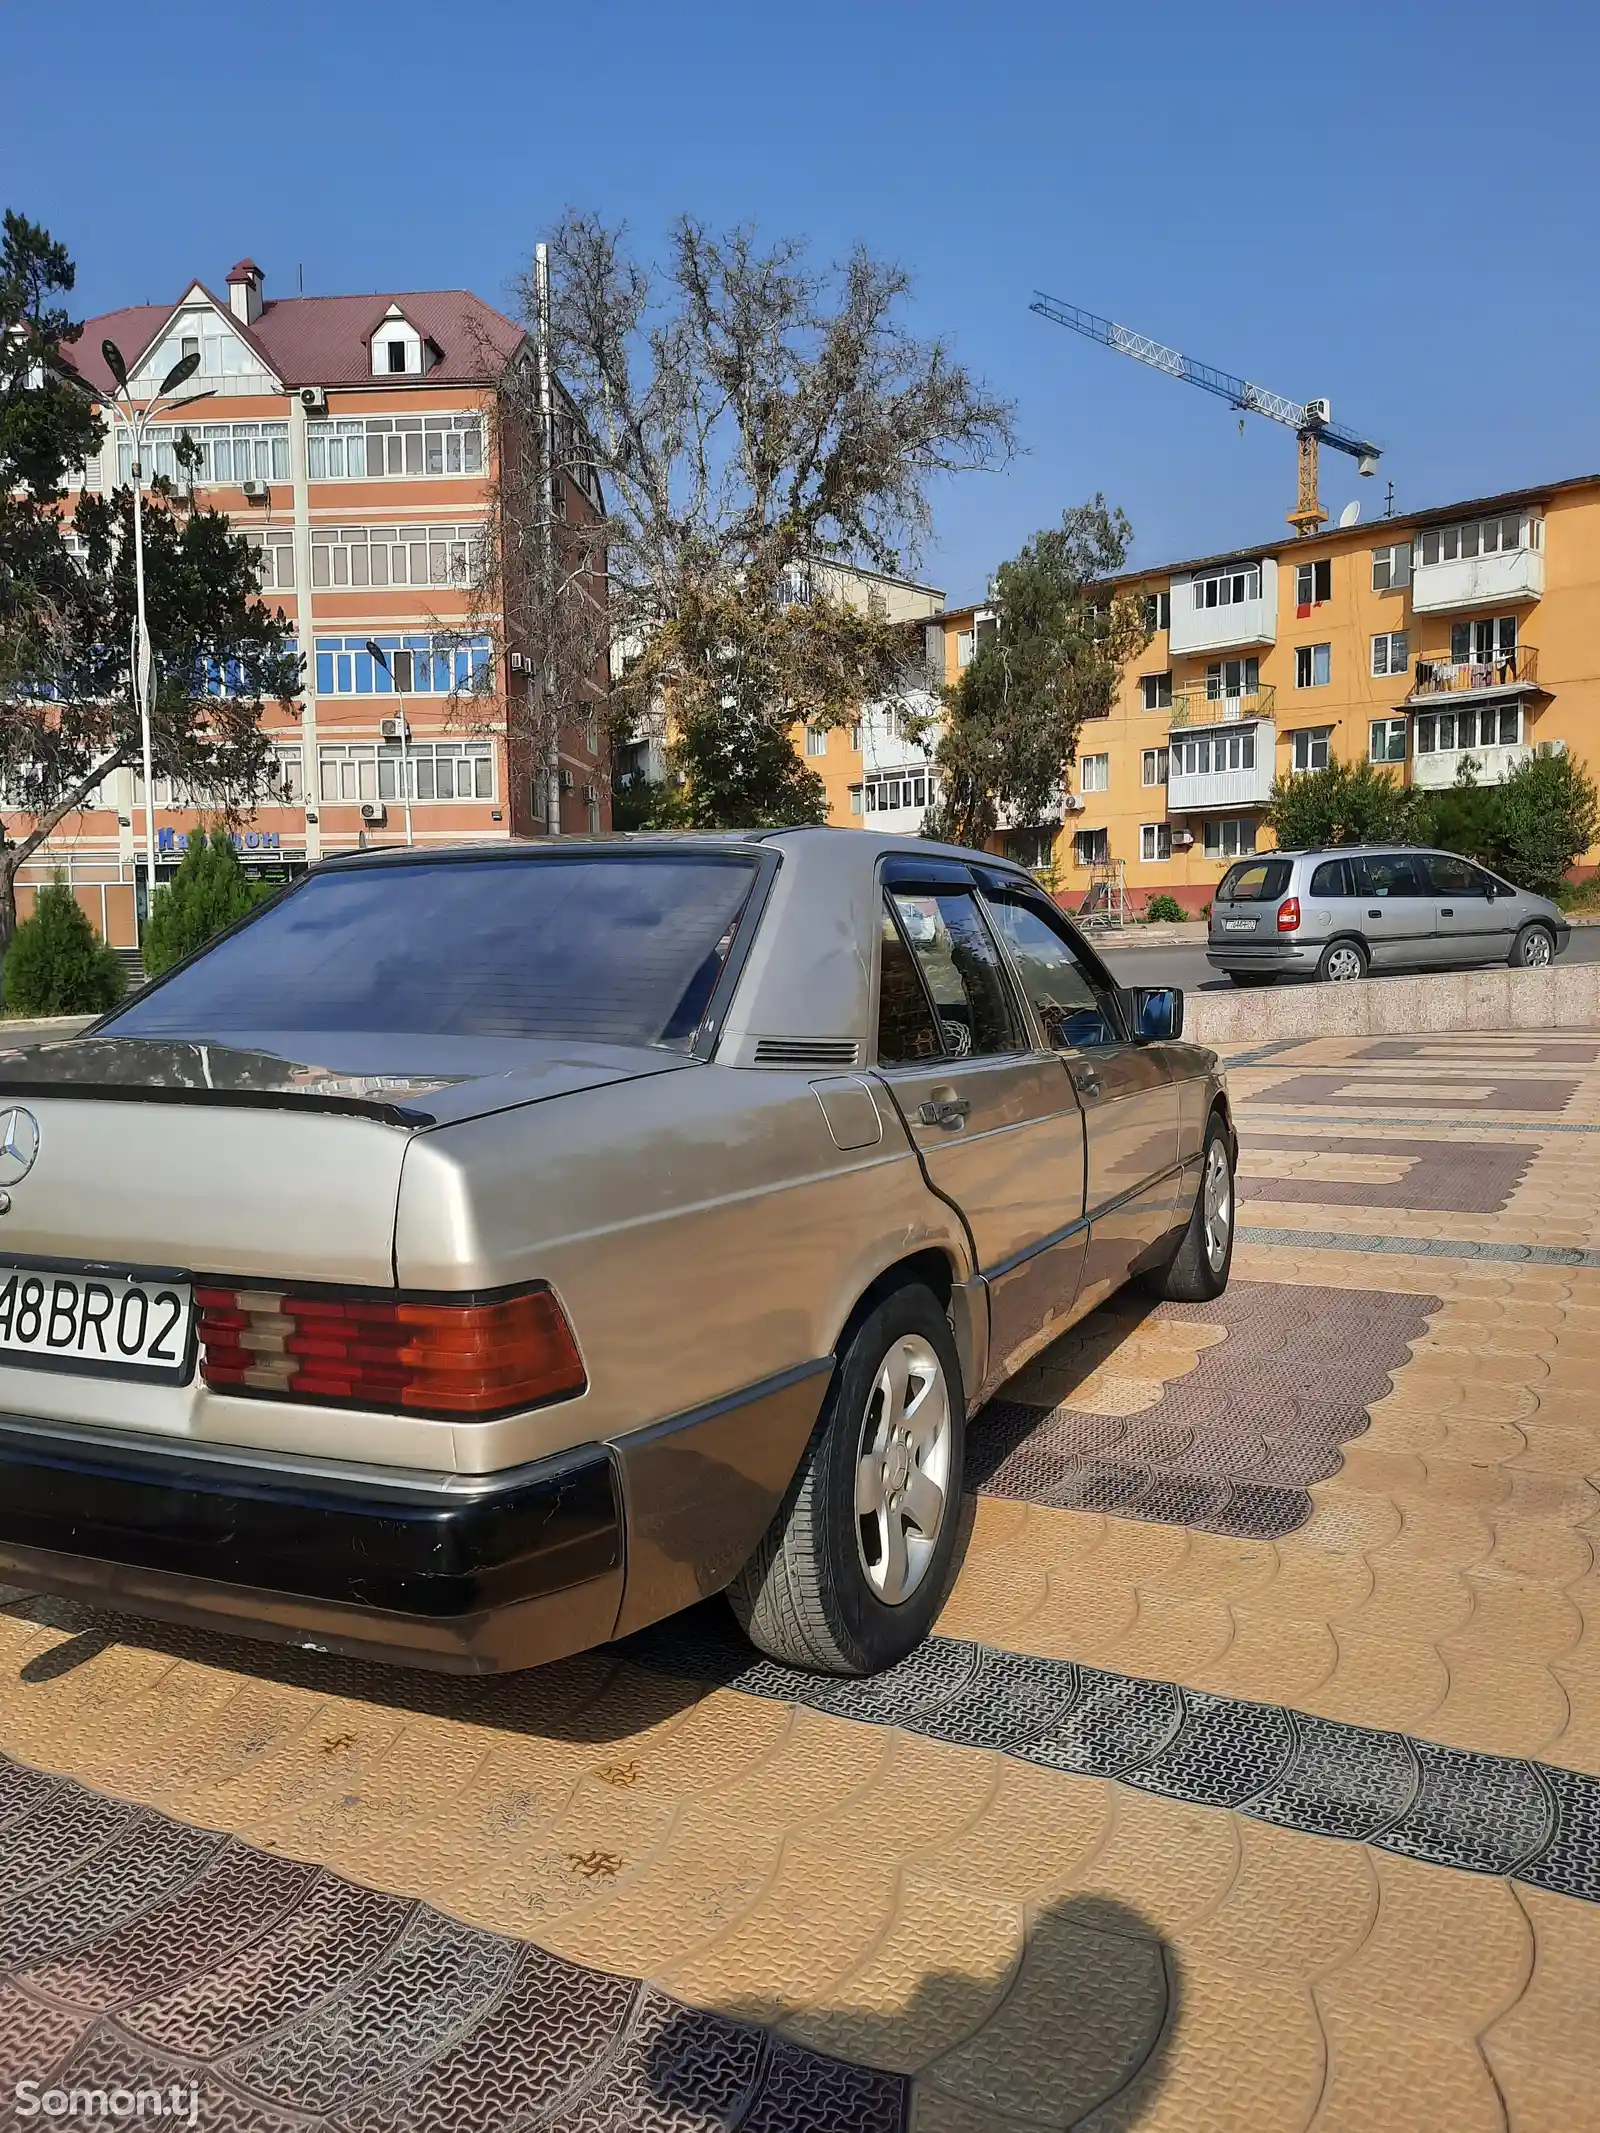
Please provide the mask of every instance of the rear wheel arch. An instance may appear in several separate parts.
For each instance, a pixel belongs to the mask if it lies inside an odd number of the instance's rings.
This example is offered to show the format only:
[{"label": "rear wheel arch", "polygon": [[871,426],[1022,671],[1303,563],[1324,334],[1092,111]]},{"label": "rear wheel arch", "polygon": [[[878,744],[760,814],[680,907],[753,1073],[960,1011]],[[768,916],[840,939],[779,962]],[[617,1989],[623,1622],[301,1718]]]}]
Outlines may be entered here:
[{"label": "rear wheel arch", "polygon": [[847,1347],[858,1325],[889,1296],[906,1287],[919,1286],[929,1289],[945,1312],[949,1311],[958,1274],[949,1253],[941,1247],[929,1247],[894,1262],[877,1275],[857,1299],[843,1324],[833,1349],[836,1354]]}]

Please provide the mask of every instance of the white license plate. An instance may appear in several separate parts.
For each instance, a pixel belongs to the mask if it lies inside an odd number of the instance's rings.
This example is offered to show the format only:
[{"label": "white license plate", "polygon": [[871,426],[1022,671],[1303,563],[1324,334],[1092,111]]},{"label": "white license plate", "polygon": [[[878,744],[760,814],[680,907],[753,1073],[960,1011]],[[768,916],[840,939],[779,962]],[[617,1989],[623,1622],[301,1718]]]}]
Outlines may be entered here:
[{"label": "white license plate", "polygon": [[1232,919],[1224,922],[1224,930],[1230,932],[1255,932],[1257,922],[1253,919]]},{"label": "white license plate", "polygon": [[187,1281],[0,1266],[0,1363],[181,1381],[191,1368],[192,1292]]}]

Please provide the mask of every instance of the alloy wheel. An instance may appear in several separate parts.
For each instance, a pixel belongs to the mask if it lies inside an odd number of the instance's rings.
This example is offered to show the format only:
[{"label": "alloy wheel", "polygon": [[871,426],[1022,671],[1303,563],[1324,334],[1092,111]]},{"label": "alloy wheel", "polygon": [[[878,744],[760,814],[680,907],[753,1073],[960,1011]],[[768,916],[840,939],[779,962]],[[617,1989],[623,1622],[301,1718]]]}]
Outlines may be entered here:
[{"label": "alloy wheel", "polygon": [[1233,1216],[1233,1196],[1231,1170],[1226,1151],[1221,1141],[1214,1138],[1208,1150],[1202,1187],[1204,1238],[1208,1262],[1214,1273],[1220,1272],[1226,1260]]},{"label": "alloy wheel", "polygon": [[1348,945],[1334,947],[1329,953],[1326,966],[1326,978],[1333,982],[1346,982],[1360,979],[1363,974],[1363,963],[1359,951]]},{"label": "alloy wheel", "polygon": [[1528,934],[1523,944],[1521,960],[1524,967],[1541,967],[1549,965],[1552,960],[1552,947],[1550,936],[1541,928],[1536,928]]},{"label": "alloy wheel", "polygon": [[890,1607],[902,1604],[919,1588],[930,1567],[949,1507],[952,1420],[949,1390],[939,1357],[929,1342],[915,1333],[897,1337],[886,1355],[868,1401],[858,1449],[855,1490],[858,1553],[861,1566],[876,1597]]}]

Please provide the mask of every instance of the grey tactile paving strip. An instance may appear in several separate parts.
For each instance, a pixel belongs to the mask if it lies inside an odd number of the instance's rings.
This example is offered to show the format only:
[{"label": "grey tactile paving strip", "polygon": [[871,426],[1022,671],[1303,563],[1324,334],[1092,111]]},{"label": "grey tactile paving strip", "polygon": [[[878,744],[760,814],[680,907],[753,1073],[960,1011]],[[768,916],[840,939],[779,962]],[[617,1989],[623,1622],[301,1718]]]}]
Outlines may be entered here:
[{"label": "grey tactile paving strip", "polygon": [[1143,1307],[1136,1300],[1114,1299],[1096,1319],[1124,1333],[1138,1325],[1188,1321],[1224,1327],[1227,1339],[1200,1352],[1194,1369],[1165,1383],[1156,1402],[1137,1414],[1111,1415],[1002,1398],[990,1402],[970,1426],[966,1455],[971,1485],[986,1494],[1252,1537],[1281,1538],[1311,1516],[1309,1485],[1338,1471],[1341,1444],[1367,1428],[1367,1406],[1383,1394],[1440,1300],[1378,1291],[1236,1281],[1211,1304]]},{"label": "grey tactile paving strip", "polygon": [[48,2088],[166,2089],[198,2087],[195,2123],[246,2133],[494,2133],[558,2127],[567,2133],[903,2133],[909,2101],[903,2077],[825,2057],[756,2027],[686,2006],[649,1984],[585,1968],[525,1943],[466,1926],[425,1905],[381,1892],[0,1760],[0,1799],[8,1861],[0,1912],[0,2085],[29,2078]]},{"label": "grey tactile paving strip", "polygon": [[[1372,1114],[1364,1111],[1360,1123],[1367,1126],[1404,1126],[1416,1130],[1424,1127],[1429,1134],[1457,1132],[1482,1133],[1484,1124],[1473,1117],[1465,1119]],[[1544,1135],[1600,1133],[1600,1123],[1541,1121],[1531,1122],[1498,1118],[1491,1122],[1494,1134],[1529,1133]],[[1269,1089],[1257,1097],[1244,1097],[1241,1107],[1251,1120],[1273,1116],[1273,1090]],[[1307,1115],[1290,1111],[1284,1116],[1301,1125],[1328,1125],[1348,1128],[1353,1122],[1345,1115]]]},{"label": "grey tactile paving strip", "polygon": [[[644,1633],[624,1647],[629,1656],[654,1668],[959,1745],[981,1745],[1030,1763],[1091,1774],[1184,1801],[1225,1808],[1301,1832],[1369,1844],[1439,1866],[1516,1878],[1567,1895],[1600,1902],[1600,1779],[1531,1761],[1447,1748],[1406,1736],[1108,1672],[1066,1660],[1002,1652],[935,1636],[901,1665],[865,1683],[797,1673],[751,1654],[721,1609],[711,1607]],[[983,1707],[981,1728],[972,1723],[980,1688]]]},{"label": "grey tactile paving strip", "polygon": [[[1428,1063],[1427,1073],[1437,1087],[1419,1086],[1415,1109],[1430,1115],[1437,1109],[1450,1110],[1561,1113],[1578,1093],[1580,1082],[1570,1078],[1500,1080],[1491,1067],[1462,1064],[1459,1068]],[[1367,1100],[1363,1076],[1342,1069],[1296,1074],[1260,1093],[1274,1104],[1294,1106],[1325,1102],[1364,1106]],[[1395,1101],[1394,1090],[1378,1075],[1372,1077],[1383,1089],[1387,1101]],[[1471,1087],[1473,1095],[1451,1095],[1439,1092],[1454,1087]]]},{"label": "grey tactile paving strip", "polygon": [[[1536,1151],[1514,1145],[1369,1138],[1356,1135],[1326,1135],[1265,1132],[1251,1128],[1245,1135],[1239,1199],[1470,1213],[1502,1212],[1527,1172]],[[1362,1182],[1308,1175],[1290,1178],[1253,1175],[1249,1155],[1257,1149],[1403,1159],[1410,1165],[1402,1177],[1388,1182]]]},{"label": "grey tactile paving strip", "polygon": [[1235,1235],[1240,1243],[1392,1254],[1411,1256],[1550,1265],[1588,1269],[1600,1268],[1600,1251],[1571,1247],[1399,1237],[1341,1231],[1240,1226]]}]

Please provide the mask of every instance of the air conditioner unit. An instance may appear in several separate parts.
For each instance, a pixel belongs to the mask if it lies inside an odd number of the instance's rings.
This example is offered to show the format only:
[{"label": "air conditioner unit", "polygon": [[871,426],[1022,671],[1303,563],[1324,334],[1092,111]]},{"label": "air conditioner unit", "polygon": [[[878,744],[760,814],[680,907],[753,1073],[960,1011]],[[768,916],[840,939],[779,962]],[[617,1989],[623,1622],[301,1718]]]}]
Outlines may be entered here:
[{"label": "air conditioner unit", "polygon": [[402,716],[384,717],[379,724],[382,738],[387,741],[398,741],[410,738],[410,730],[407,720]]},{"label": "air conditioner unit", "polygon": [[362,821],[369,824],[381,825],[385,823],[387,818],[387,809],[384,803],[376,801],[361,802],[360,812]]},{"label": "air conditioner unit", "polygon": [[1567,752],[1567,744],[1564,739],[1553,738],[1538,741],[1535,745],[1535,753],[1542,757],[1564,756]]},{"label": "air conditioner unit", "polygon": [[325,388],[318,386],[308,386],[300,389],[299,398],[302,406],[308,414],[319,415],[327,415],[327,396]]},{"label": "air conditioner unit", "polygon": [[245,500],[253,502],[269,502],[271,493],[269,484],[265,480],[255,479],[246,479],[241,486]]},{"label": "air conditioner unit", "polygon": [[1065,811],[1071,813],[1075,813],[1084,811],[1085,802],[1079,794],[1073,793],[1066,793],[1063,799]]},{"label": "air conditioner unit", "polygon": [[1308,422],[1320,426],[1325,426],[1331,423],[1331,402],[1326,398],[1316,398],[1305,403],[1305,415]]},{"label": "air conditioner unit", "polygon": [[530,671],[530,664],[527,658],[523,653],[513,650],[509,656],[509,662],[510,670],[514,673],[521,673]]},{"label": "air conditioner unit", "polygon": [[1195,842],[1195,837],[1192,831],[1185,829],[1174,831],[1171,836],[1171,842],[1174,847],[1188,848],[1193,846]]},{"label": "air conditioner unit", "polygon": [[596,804],[599,799],[598,788],[592,784],[586,784],[583,789],[582,797],[585,803],[591,805]]},{"label": "air conditioner unit", "polygon": [[564,792],[572,790],[575,782],[573,772],[567,768],[561,768],[558,773],[558,782],[560,790]]}]

